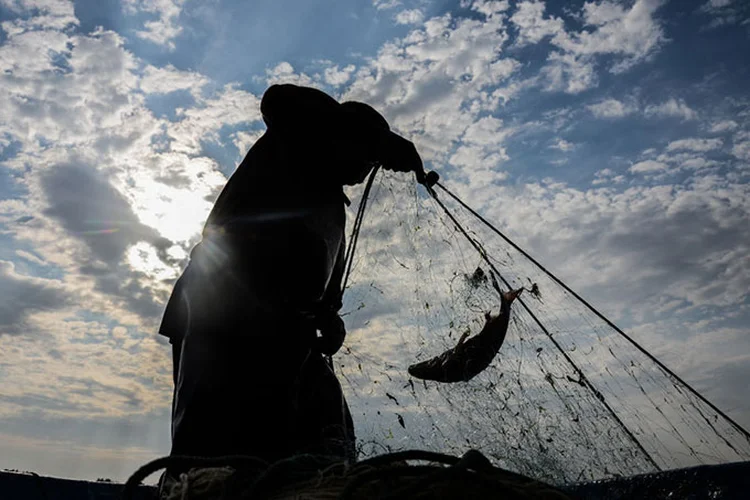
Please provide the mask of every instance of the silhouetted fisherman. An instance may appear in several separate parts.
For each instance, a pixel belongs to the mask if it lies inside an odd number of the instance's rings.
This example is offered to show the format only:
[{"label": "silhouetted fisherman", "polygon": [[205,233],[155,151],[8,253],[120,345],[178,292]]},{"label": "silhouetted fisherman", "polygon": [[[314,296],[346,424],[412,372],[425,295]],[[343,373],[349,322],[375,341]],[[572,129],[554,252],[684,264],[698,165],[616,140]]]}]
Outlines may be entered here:
[{"label": "silhouetted fisherman", "polygon": [[340,103],[319,90],[287,84],[270,86],[261,100],[261,110],[267,129],[230,178],[216,202],[204,228],[202,241],[192,249],[190,263],[176,284],[163,318],[160,333],[170,338],[173,348],[175,387],[172,418],[172,454],[197,456],[248,455],[272,461],[302,453],[325,454],[351,460],[355,457],[353,423],[340,384],[322,356],[337,352],[345,337],[344,325],[339,317],[345,241],[345,197],[343,186],[361,183],[376,164],[396,171],[414,171],[420,183],[425,180],[422,160],[411,142],[391,132],[385,119],[369,105],[356,102]]}]

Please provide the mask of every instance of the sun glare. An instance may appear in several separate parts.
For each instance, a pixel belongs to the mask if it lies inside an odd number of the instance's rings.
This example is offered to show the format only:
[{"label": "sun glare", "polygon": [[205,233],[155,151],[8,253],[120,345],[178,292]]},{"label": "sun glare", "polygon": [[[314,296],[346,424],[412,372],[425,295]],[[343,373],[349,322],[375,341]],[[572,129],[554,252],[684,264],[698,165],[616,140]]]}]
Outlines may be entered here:
[{"label": "sun glare", "polygon": [[128,263],[134,270],[139,271],[158,281],[176,278],[178,274],[177,270],[166,265],[159,257],[155,248],[151,245],[142,241],[131,246],[128,250],[126,255]]},{"label": "sun glare", "polygon": [[217,171],[199,172],[188,172],[191,176],[191,181],[187,184],[179,187],[171,186],[148,177],[140,177],[125,191],[131,200],[131,206],[141,223],[156,229],[160,235],[176,243],[186,243],[199,234],[213,204],[205,199],[218,187],[227,182],[223,175]]}]

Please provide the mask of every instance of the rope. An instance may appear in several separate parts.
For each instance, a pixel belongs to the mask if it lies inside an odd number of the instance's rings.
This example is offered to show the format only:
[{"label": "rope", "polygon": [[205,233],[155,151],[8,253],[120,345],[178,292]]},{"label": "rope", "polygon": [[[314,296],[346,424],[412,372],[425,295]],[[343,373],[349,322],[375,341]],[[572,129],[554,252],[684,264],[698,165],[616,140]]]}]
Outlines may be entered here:
[{"label": "rope", "polygon": [[340,299],[342,298],[349,278],[352,266],[354,253],[358,240],[365,211],[372,186],[379,168],[377,165],[370,174],[367,182],[359,205],[347,250],[345,254],[345,264],[346,268],[341,287],[341,295]]},{"label": "rope", "polygon": [[[167,456],[152,461],[139,468],[124,485],[121,499],[130,500],[141,481],[153,473],[165,468],[234,467],[251,466],[259,469],[260,474],[242,478],[236,470],[218,481],[223,481],[221,498],[262,498],[278,492],[278,488],[293,487],[296,483],[312,497],[309,487],[321,494],[328,492],[327,499],[340,489],[339,499],[363,498],[357,494],[369,483],[393,479],[402,479],[400,489],[388,482],[386,496],[377,498],[399,499],[415,498],[436,490],[436,495],[429,498],[442,498],[440,484],[466,487],[475,492],[478,485],[495,494],[512,491],[518,494],[510,498],[568,498],[558,489],[529,477],[493,466],[489,460],[477,450],[470,450],[460,457],[422,450],[407,450],[373,457],[353,465],[342,462],[332,462],[330,457],[315,455],[298,455],[270,464],[254,457],[242,456],[209,457],[187,456]],[[190,481],[189,474],[183,473],[177,479],[183,487],[179,493],[183,499],[191,499],[193,485],[199,498],[203,498],[199,480]],[[422,461],[445,466],[429,465],[408,465],[405,461]],[[338,487],[329,483],[326,491],[326,480],[339,480]],[[302,483],[316,478],[314,482]],[[409,481],[402,480],[411,476]]]},{"label": "rope", "polygon": [[[603,405],[628,436],[636,445],[658,472],[662,470],[642,444],[618,416],[614,410],[606,401],[604,397],[599,390],[595,388],[582,371],[575,363],[521,298],[519,296],[518,300],[523,307],[563,356],[566,361],[571,365],[582,381],[585,385]],[[451,220],[459,231],[463,234],[492,270],[503,282],[508,289],[512,289],[511,285],[501,274],[489,259],[486,253],[481,247],[468,233],[433,191],[431,196]],[[438,185],[450,195],[455,196],[442,186],[439,182]]]},{"label": "rope", "polygon": [[146,478],[157,471],[171,467],[173,468],[188,469],[195,466],[204,467],[237,466],[237,467],[253,465],[263,468],[268,467],[268,462],[254,457],[235,455],[228,456],[208,457],[175,455],[171,455],[156,459],[143,465],[132,474],[126,482],[123,488],[122,495],[123,500],[129,500],[133,497],[133,493],[137,487]]},{"label": "rope", "polygon": [[693,394],[726,420],[750,442],[750,433],[707,399],[650,353],[632,338],[579,295],[522,249],[488,221],[439,182],[435,183],[446,193],[473,215],[540,269],[549,277],[582,303],[607,324],[655,363],[672,378],[684,386]]}]

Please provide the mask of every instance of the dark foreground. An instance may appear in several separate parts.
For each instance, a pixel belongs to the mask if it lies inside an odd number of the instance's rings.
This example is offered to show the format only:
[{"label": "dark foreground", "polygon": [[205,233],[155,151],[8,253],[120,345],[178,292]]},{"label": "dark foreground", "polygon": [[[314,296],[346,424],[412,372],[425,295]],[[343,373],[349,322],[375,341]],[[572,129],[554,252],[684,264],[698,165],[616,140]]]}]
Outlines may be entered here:
[{"label": "dark foreground", "polygon": [[[585,500],[616,499],[688,499],[692,500],[707,499],[737,500],[750,498],[750,462],[735,463],[675,470],[626,478],[571,485],[563,489],[573,497]],[[115,483],[81,481],[10,472],[0,472],[0,498],[4,500],[71,500],[76,499],[99,500],[119,499],[123,486]],[[155,488],[144,486],[139,488],[133,499],[143,500],[155,498]]]}]

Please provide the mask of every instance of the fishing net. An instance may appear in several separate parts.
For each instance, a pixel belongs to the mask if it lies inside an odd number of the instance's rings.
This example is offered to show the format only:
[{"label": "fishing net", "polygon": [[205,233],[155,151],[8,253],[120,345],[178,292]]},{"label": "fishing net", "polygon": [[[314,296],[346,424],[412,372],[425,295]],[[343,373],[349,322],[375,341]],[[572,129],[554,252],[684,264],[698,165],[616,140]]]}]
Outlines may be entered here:
[{"label": "fishing net", "polygon": [[[371,189],[344,297],[343,317],[349,330],[346,343],[333,360],[354,417],[360,458],[407,449],[420,449],[458,455],[473,447],[491,458],[497,466],[555,484],[569,483],[702,464],[750,459],[750,440],[746,433],[557,280],[440,184],[435,187],[437,199],[399,173],[378,172]],[[410,378],[407,366],[437,355],[455,345],[463,333],[478,334],[484,323],[484,313],[500,309],[499,290],[526,289],[514,304],[505,342],[489,367],[470,381],[447,384]],[[363,187],[348,191],[354,209],[362,200]],[[349,228],[353,227],[355,210],[350,210]]]}]

